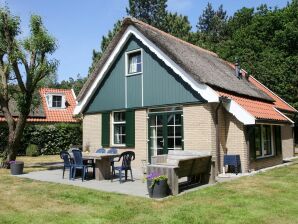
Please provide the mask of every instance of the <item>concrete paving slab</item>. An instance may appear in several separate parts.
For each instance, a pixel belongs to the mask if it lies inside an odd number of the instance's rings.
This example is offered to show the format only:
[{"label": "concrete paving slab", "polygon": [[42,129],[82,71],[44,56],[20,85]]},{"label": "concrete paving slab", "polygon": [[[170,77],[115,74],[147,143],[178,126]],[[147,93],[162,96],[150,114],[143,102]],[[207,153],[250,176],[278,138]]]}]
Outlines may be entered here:
[{"label": "concrete paving slab", "polygon": [[[112,183],[110,180],[106,180],[98,181],[93,179],[89,180],[82,181],[80,177],[74,180],[69,180],[68,178],[69,174],[67,170],[64,179],[62,179],[62,169],[54,169],[56,170],[36,171],[21,175],[18,175],[18,177],[23,178],[27,178],[40,181],[50,182],[70,185],[82,187],[91,189],[104,191],[109,192],[119,193],[131,195],[135,196],[148,197],[148,193],[146,183],[143,178],[143,175],[137,171],[133,170],[134,182],[129,180],[120,184],[118,178],[115,178]],[[128,178],[130,177],[128,174]]]}]

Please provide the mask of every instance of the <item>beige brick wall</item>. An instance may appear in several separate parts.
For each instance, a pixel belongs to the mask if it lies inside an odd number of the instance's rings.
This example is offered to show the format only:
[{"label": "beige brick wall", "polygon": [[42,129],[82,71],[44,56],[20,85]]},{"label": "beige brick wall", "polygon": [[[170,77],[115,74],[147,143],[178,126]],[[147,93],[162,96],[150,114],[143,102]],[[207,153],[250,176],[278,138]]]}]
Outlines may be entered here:
[{"label": "beige brick wall", "polygon": [[85,115],[83,119],[83,150],[85,150],[87,145],[89,145],[91,153],[101,147],[101,114],[93,114],[91,115]]},{"label": "beige brick wall", "polygon": [[228,155],[229,154],[240,154],[242,172],[247,172],[249,164],[248,159],[248,151],[245,134],[244,125],[239,121],[231,114],[225,111],[224,110],[225,124],[225,140],[226,144],[225,149]]},{"label": "beige brick wall", "polygon": [[184,150],[197,150],[211,152],[214,161],[216,161],[216,173],[218,169],[222,172],[224,154],[239,154],[241,159],[243,173],[248,171],[248,154],[245,135],[243,124],[237,120],[234,116],[227,112],[224,108],[220,107],[218,113],[218,122],[220,134],[220,152],[219,156],[220,164],[217,165],[216,148],[216,136],[215,115],[215,111],[218,104],[206,104],[202,105],[192,105],[184,106],[183,110],[184,122]]},{"label": "beige brick wall", "polygon": [[183,114],[184,136],[184,150],[197,150],[209,152],[209,153],[215,150],[215,127],[213,119],[213,111],[211,104],[206,104],[202,105],[188,105],[183,107]]},{"label": "beige brick wall", "polygon": [[294,148],[293,129],[290,125],[286,125],[281,127],[282,146],[283,159],[284,158],[290,158],[294,156]]}]

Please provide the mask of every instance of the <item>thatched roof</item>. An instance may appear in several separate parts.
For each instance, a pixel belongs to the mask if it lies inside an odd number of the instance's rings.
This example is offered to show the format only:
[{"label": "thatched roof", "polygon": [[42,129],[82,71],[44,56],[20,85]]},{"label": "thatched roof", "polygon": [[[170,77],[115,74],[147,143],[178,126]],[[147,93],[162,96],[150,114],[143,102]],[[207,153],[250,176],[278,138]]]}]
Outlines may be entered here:
[{"label": "thatched roof", "polygon": [[186,72],[193,77],[193,79],[199,83],[203,83],[209,85],[210,87],[228,91],[236,94],[243,95],[269,101],[273,101],[273,99],[257,88],[246,79],[238,79],[235,74],[235,71],[229,63],[221,59],[214,53],[184,41],[173,36],[147,24],[131,17],[124,19],[121,29],[115,36],[99,61],[93,72],[89,77],[78,96],[77,101],[81,101],[94,81],[120,39],[128,26],[132,25],[148,39],[152,42]]}]

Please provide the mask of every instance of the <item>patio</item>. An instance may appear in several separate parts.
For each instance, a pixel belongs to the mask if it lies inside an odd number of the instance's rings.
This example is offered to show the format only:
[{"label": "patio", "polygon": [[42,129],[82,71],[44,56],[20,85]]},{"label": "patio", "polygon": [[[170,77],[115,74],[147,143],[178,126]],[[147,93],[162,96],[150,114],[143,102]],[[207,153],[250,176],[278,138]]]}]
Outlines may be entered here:
[{"label": "patio", "polygon": [[87,188],[97,190],[109,192],[118,193],[136,196],[147,197],[149,198],[143,174],[138,170],[133,170],[134,181],[130,181],[129,176],[127,181],[120,184],[119,179],[115,177],[113,181],[107,180],[100,180],[100,181],[93,179],[88,179],[83,182],[80,177],[79,177],[74,180],[68,180],[68,172],[65,173],[65,177],[66,178],[62,179],[62,169],[55,169],[53,170],[39,171],[27,173],[28,174],[19,175],[18,177],[31,179],[40,181],[57,183]]}]

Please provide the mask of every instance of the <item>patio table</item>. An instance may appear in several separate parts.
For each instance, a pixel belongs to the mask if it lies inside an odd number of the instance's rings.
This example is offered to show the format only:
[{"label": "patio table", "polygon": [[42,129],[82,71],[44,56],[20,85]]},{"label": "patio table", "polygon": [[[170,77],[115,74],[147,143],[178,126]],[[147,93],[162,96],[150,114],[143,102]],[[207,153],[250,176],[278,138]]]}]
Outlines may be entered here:
[{"label": "patio table", "polygon": [[120,156],[120,154],[99,153],[83,153],[83,159],[86,160],[93,160],[95,165],[95,179],[98,180],[106,180],[111,179],[111,158],[114,158]]}]

